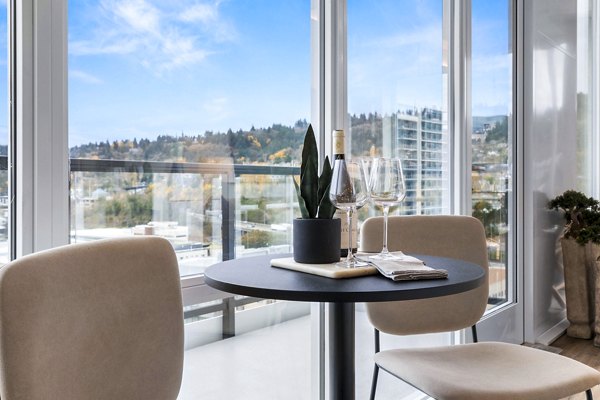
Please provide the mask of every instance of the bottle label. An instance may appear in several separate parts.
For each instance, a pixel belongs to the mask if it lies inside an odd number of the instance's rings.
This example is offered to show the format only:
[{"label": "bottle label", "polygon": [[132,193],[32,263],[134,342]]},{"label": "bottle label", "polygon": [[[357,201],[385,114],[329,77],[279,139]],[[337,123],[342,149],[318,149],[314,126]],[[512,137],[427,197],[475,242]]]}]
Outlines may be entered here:
[{"label": "bottle label", "polygon": [[[348,232],[348,228],[347,217],[346,212],[337,210],[334,218],[341,218],[341,250],[348,250],[348,239],[349,237]],[[358,218],[357,213],[354,213],[352,217],[352,244],[351,248],[356,250],[357,246],[358,232],[357,228]]]}]

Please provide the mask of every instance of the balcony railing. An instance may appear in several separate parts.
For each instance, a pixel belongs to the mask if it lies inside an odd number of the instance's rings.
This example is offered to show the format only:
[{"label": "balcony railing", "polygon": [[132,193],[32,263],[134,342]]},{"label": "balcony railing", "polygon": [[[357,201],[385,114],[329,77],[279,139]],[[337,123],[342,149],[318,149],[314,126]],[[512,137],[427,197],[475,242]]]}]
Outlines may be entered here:
[{"label": "balcony railing", "polygon": [[[236,223],[236,217],[244,212],[244,207],[240,205],[239,190],[236,186],[240,177],[249,176],[269,177],[280,176],[291,176],[300,174],[300,168],[288,166],[203,163],[115,160],[70,159],[70,174],[97,173],[99,177],[103,174],[112,174],[117,177],[126,174],[138,174],[138,176],[154,176],[158,174],[177,175],[181,176],[188,175],[218,177],[220,185],[218,204],[221,229],[220,235],[222,256],[215,261],[227,260],[235,258],[237,229],[262,229],[253,223]],[[244,306],[261,301],[262,299],[238,297],[217,297],[212,301],[199,306],[192,306],[197,300],[187,305],[184,315],[186,319],[193,320],[217,313],[222,313],[222,334],[223,338],[235,335],[235,308]],[[193,245],[175,247],[180,258],[186,258],[188,250],[194,251]],[[135,185],[124,189],[136,191],[147,187],[142,185]],[[206,300],[211,299],[210,295],[200,295]],[[290,204],[285,204],[289,209],[294,207]],[[246,209],[254,209],[246,205]],[[291,186],[291,182],[285,182]]]},{"label": "balcony railing", "polygon": [[273,176],[291,176],[300,174],[300,167],[247,164],[190,163],[186,162],[167,162],[145,161],[78,159],[73,158],[70,162],[70,173],[92,172],[99,173],[113,173],[117,174],[127,173],[150,174],[189,174],[219,176],[221,180],[221,191],[220,206],[222,218],[221,227],[222,260],[227,260],[235,258],[236,218],[236,178],[246,175]]},{"label": "balcony railing", "polygon": [[[232,259],[236,257],[236,238],[240,229],[249,230],[262,228],[250,222],[244,222],[244,226],[238,219],[242,213],[252,212],[252,208],[247,205],[240,204],[238,183],[240,178],[246,176],[269,177],[291,177],[300,173],[300,167],[269,165],[171,162],[118,160],[70,159],[70,174],[98,173],[118,176],[129,173],[143,175],[165,174],[172,176],[188,174],[202,176],[218,176],[220,181],[219,193],[217,201],[220,221],[220,237],[222,254],[218,255],[216,261]],[[193,317],[217,311],[223,311],[224,321],[231,318],[230,313],[226,319],[226,314],[234,308],[253,300],[242,300],[231,298],[221,304],[192,309],[185,315],[189,317]],[[6,173],[8,166],[7,156],[0,156],[0,172]],[[292,209],[297,206],[294,201],[280,205],[296,212]],[[184,246],[180,249],[179,254],[183,255],[189,250],[195,250],[193,246],[188,248]],[[224,326],[224,332],[231,332],[235,330]],[[493,193],[492,198],[498,197],[501,193]],[[286,182],[286,186],[294,189],[290,182]],[[268,204],[268,210],[278,204]],[[439,168],[443,163],[435,163]]]}]

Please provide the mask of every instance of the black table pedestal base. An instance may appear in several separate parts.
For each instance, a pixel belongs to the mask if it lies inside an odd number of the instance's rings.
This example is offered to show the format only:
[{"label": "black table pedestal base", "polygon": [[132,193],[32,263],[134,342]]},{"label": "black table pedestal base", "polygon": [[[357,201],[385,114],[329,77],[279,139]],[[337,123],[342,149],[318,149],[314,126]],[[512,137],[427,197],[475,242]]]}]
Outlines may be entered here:
[{"label": "black table pedestal base", "polygon": [[355,400],[355,304],[351,302],[335,302],[329,304],[329,332],[330,386],[329,391],[331,400]]}]

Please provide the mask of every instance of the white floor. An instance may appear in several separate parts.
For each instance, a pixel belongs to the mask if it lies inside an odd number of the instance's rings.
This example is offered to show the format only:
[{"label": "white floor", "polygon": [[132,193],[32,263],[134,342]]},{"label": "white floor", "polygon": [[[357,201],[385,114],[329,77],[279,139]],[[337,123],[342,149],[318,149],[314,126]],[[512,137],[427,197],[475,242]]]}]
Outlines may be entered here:
[{"label": "white floor", "polygon": [[[310,361],[310,317],[307,316],[225,340],[202,346],[186,351],[185,356],[183,380],[179,400],[233,400],[238,399],[255,400],[311,400]],[[356,319],[356,399],[368,399],[372,372],[373,338],[372,329],[361,306],[357,306]],[[377,400],[410,398],[411,399],[424,397],[401,382],[381,371],[379,380]],[[445,344],[449,342],[449,335],[424,335],[409,338],[382,337],[382,349],[405,346],[415,346]]]}]

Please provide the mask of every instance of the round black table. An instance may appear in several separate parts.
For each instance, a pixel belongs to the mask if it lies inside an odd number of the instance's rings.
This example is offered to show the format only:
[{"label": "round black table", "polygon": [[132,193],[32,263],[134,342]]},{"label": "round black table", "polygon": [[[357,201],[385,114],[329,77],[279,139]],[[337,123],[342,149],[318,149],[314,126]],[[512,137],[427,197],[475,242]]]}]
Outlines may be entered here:
[{"label": "round black table", "polygon": [[355,329],[354,302],[398,301],[431,298],[464,292],[477,288],[484,282],[485,276],[484,270],[479,265],[459,260],[421,255],[414,255],[433,268],[442,268],[448,270],[448,279],[441,279],[395,282],[378,274],[346,279],[333,279],[269,266],[272,258],[291,256],[279,254],[235,259],[215,264],[205,271],[205,281],[209,286],[230,293],[265,298],[295,301],[329,302],[330,399],[353,400],[355,396],[355,386],[354,333]]}]

